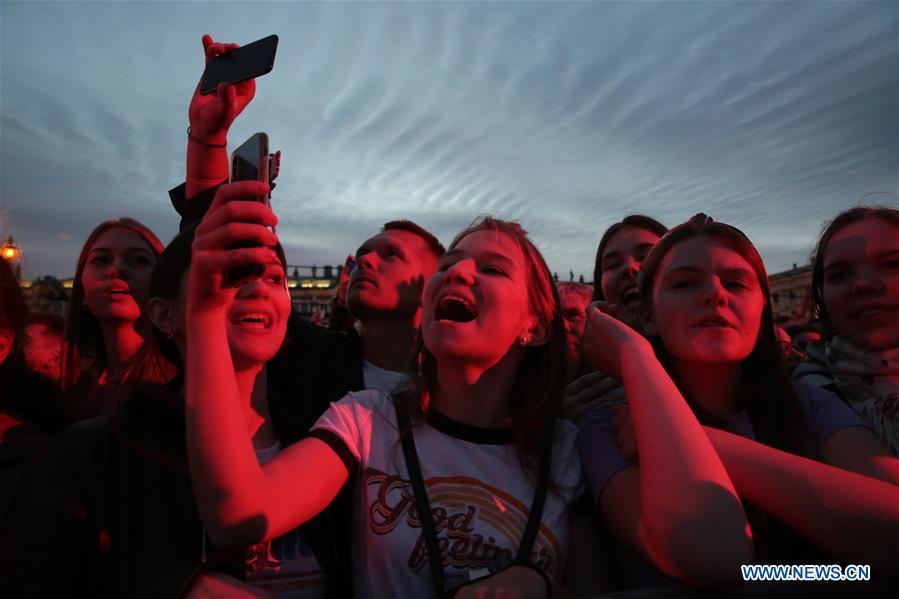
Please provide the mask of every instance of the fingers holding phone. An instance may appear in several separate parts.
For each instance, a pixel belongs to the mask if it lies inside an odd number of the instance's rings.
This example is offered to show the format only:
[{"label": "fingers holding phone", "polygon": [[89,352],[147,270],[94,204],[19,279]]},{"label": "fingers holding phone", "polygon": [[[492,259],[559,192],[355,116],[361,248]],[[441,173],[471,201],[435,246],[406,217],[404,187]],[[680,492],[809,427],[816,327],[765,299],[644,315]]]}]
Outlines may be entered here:
[{"label": "fingers holding phone", "polygon": [[277,45],[277,36],[270,36],[241,48],[238,44],[217,42],[207,34],[202,37],[206,66],[192,98],[189,111],[192,136],[209,144],[221,145],[225,143],[229,127],[255,96],[255,78],[270,71],[274,63],[274,55]]},{"label": "fingers holding phone", "polygon": [[235,289],[226,283],[230,273],[239,268],[280,261],[274,248],[278,242],[277,234],[270,230],[278,221],[268,204],[252,201],[269,192],[268,183],[257,181],[241,181],[223,185],[218,190],[209,211],[197,227],[192,247],[192,259],[189,278],[188,310],[192,313],[213,311],[223,307]]}]

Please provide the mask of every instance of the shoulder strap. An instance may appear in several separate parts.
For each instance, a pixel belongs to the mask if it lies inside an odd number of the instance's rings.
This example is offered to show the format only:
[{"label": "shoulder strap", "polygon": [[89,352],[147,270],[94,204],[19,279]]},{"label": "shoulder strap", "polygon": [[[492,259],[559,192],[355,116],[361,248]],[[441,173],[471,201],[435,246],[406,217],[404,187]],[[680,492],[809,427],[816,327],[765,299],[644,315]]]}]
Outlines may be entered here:
[{"label": "shoulder strap", "polygon": [[394,406],[399,427],[404,456],[413,488],[414,498],[426,545],[430,570],[435,591],[437,597],[443,597],[445,584],[442,560],[440,553],[430,505],[423,479],[411,429],[408,426],[408,419],[395,402]]},{"label": "shoulder strap", "polygon": [[545,439],[544,450],[540,458],[534,498],[532,502],[526,527],[519,545],[518,551],[514,563],[530,564],[530,557],[539,529],[545,504],[549,480],[549,476],[552,457],[552,446],[554,427],[554,422],[550,420],[547,424],[548,429],[544,435]]}]

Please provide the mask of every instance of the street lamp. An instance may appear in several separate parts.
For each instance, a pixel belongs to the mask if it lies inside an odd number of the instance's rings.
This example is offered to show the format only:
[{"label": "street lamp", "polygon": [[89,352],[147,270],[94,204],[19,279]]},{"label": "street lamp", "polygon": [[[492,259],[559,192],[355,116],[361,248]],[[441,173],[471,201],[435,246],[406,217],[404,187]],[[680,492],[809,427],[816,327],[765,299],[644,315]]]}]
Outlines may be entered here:
[{"label": "street lamp", "polygon": [[7,241],[0,245],[0,255],[11,267],[17,278],[20,277],[21,272],[22,254],[21,248],[15,244],[11,235],[7,238]]}]

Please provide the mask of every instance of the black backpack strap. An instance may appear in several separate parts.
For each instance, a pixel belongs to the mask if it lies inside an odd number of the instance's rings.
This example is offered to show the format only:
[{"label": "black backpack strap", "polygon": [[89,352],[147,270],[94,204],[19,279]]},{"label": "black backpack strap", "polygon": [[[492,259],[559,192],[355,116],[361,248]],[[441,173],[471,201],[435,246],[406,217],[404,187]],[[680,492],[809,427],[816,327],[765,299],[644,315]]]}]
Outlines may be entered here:
[{"label": "black backpack strap", "polygon": [[544,434],[545,443],[538,467],[538,473],[534,498],[530,510],[528,519],[514,563],[521,564],[530,564],[530,556],[538,534],[547,494],[552,457],[552,446],[554,427],[554,422],[550,421],[547,425],[548,430]]},{"label": "black backpack strap", "polygon": [[396,418],[400,431],[403,451],[413,490],[415,503],[425,540],[431,574],[436,596],[441,598],[444,594],[445,581],[442,560],[440,553],[430,505],[423,479],[411,429],[408,425],[408,419],[395,403]]}]

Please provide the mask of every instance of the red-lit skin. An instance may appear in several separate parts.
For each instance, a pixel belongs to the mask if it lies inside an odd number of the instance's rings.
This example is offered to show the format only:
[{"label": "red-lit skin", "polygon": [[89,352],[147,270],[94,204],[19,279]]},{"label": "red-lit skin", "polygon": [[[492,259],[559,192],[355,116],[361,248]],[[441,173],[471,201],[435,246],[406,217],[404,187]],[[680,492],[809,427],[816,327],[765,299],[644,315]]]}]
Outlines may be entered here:
[{"label": "red-lit skin", "polygon": [[376,366],[390,370],[404,372],[410,365],[421,321],[422,291],[426,280],[437,268],[437,258],[422,237],[409,231],[390,229],[382,232],[364,242],[356,252],[356,266],[349,278],[347,293],[347,306],[351,314],[362,323],[362,339],[363,357]]},{"label": "red-lit skin", "polygon": [[698,585],[717,586],[738,582],[739,564],[752,562],[753,545],[745,513],[722,463],[694,415],[644,337],[615,317],[616,307],[597,301],[588,310],[588,324],[584,335],[583,358],[588,364],[623,382],[632,414],[633,428],[640,450],[639,466],[625,468],[608,481],[599,499],[599,509],[613,533],[667,574]]},{"label": "red-lit skin", "polygon": [[870,217],[861,221],[847,225],[835,233],[824,248],[823,299],[830,320],[835,331],[860,348],[875,351],[899,347],[899,228],[878,217]]},{"label": "red-lit skin", "polygon": [[[858,563],[871,563],[895,574],[899,566],[894,549],[899,516],[899,463],[868,428],[851,427],[833,435],[821,448],[827,466],[705,426],[706,438],[711,441],[739,495],[779,518],[820,547],[838,557]],[[660,334],[671,357],[682,391],[705,410],[720,416],[734,413],[741,355],[748,357],[758,336],[760,311],[764,302],[755,274],[749,281],[744,270],[752,267],[726,243],[709,237],[691,238],[675,246],[662,261],[656,276],[645,329],[650,335]],[[631,409],[619,411],[615,423],[623,449],[633,434],[640,456],[639,467],[625,469],[610,481],[600,500],[604,510],[617,504],[619,490],[639,468],[639,487],[647,489],[642,472],[660,465],[645,454],[660,438],[671,434],[673,429],[655,428],[647,434],[629,385],[625,379]],[[736,330],[690,331],[709,309],[724,315]],[[675,402],[686,405],[679,393]],[[755,335],[747,334],[754,325]]]},{"label": "red-lit skin", "polygon": [[[545,343],[547,332],[530,311],[526,281],[526,263],[522,252],[508,236],[490,231],[477,231],[466,236],[440,260],[438,272],[430,278],[425,288],[422,333],[425,345],[437,360],[438,390],[431,399],[435,408],[449,417],[475,426],[492,427],[507,425],[509,403],[508,394],[524,350],[523,339],[527,339],[527,345]],[[472,322],[456,322],[436,319],[439,302],[449,295],[461,296],[475,305],[478,315]]]},{"label": "red-lit skin", "polygon": [[630,289],[636,289],[636,279],[643,259],[660,238],[656,233],[642,228],[627,225],[615,232],[606,243],[601,260],[602,273],[601,280],[601,288],[606,302],[619,306],[619,317],[635,329],[639,323],[639,301],[631,301],[625,306],[622,302],[622,293]]},{"label": "red-lit skin", "polygon": [[22,348],[26,365],[33,370],[47,376],[56,381],[60,380],[61,353],[63,340],[61,333],[50,328],[46,324],[38,323],[26,325],[25,334],[25,342]]},{"label": "red-lit skin", "polygon": [[[202,191],[229,179],[229,160],[226,145],[228,131],[232,123],[252,100],[255,94],[255,78],[235,85],[222,82],[212,94],[204,95],[199,93],[200,83],[196,88],[189,107],[189,118],[191,134],[195,139],[189,139],[187,151],[187,173],[185,194],[187,198],[193,197]],[[208,35],[203,35],[202,42],[206,62],[237,48],[237,44],[216,42]],[[202,140],[207,143],[199,143],[196,139]],[[218,145],[223,147],[213,147],[208,144]]]},{"label": "red-lit skin", "polygon": [[[229,355],[221,350],[227,343],[224,293],[220,287],[223,272],[230,267],[269,258],[274,253],[265,248],[224,250],[239,237],[272,246],[276,237],[263,226],[276,220],[267,206],[248,202],[238,210],[224,198],[236,185],[222,186],[209,213],[197,231],[189,282],[187,366],[187,437],[192,479],[200,513],[214,543],[221,545],[246,545],[283,534],[320,512],[333,498],[349,476],[345,466],[328,444],[311,437],[292,445],[261,467],[248,440],[238,382],[223,374],[236,369]],[[432,399],[433,405],[451,417],[472,425],[501,426],[506,420],[514,370],[523,352],[518,340],[525,334],[531,344],[545,342],[545,333],[529,313],[522,254],[504,235],[476,232],[464,238],[428,284],[423,309],[423,339],[437,359],[439,390]],[[476,322],[457,326],[435,319],[437,301],[449,290],[472,295],[480,309]],[[542,597],[542,582],[535,572],[517,568],[480,585],[473,591],[502,588]],[[257,183],[240,183],[240,193],[253,196]],[[226,226],[228,221],[258,222]]]},{"label": "red-lit skin", "polygon": [[88,253],[81,280],[84,291],[84,301],[88,311],[98,320],[103,337],[108,373],[112,378],[123,372],[143,343],[143,322],[142,315],[148,299],[150,277],[155,261],[155,255],[149,244],[136,231],[112,226],[97,237]]},{"label": "red-lit skin", "polygon": [[567,358],[569,366],[576,365],[579,359],[581,338],[586,326],[586,310],[590,297],[574,292],[560,292],[561,307],[565,325],[567,347],[568,351]]}]

